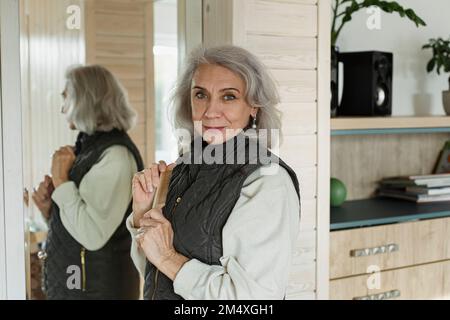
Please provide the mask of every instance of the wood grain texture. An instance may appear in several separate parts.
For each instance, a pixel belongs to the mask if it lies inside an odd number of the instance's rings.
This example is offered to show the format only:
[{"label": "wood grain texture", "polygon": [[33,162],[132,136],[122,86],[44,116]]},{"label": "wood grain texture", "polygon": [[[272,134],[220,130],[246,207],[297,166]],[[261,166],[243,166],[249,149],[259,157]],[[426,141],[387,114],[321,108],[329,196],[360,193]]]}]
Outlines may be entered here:
[{"label": "wood grain texture", "polygon": [[367,282],[371,283],[369,275],[359,276],[330,281],[330,299],[337,300],[348,300],[395,290],[399,290],[400,296],[395,300],[437,300],[439,299],[446,300],[450,299],[450,260],[445,261],[416,266],[389,271],[379,273],[381,284],[380,289],[368,289]]},{"label": "wood grain texture", "polygon": [[301,70],[295,69],[287,70],[273,69],[271,72],[278,85],[279,92],[282,103],[309,103],[317,101],[317,72],[310,70]]},{"label": "wood grain texture", "polygon": [[301,266],[310,264],[315,263],[316,257],[316,231],[305,231],[299,233],[296,245],[294,249],[292,261],[292,270],[294,273],[296,269],[295,266]]},{"label": "wood grain texture", "polygon": [[135,143],[137,144],[146,165],[154,161],[155,136],[154,113],[153,54],[153,3],[149,0],[86,0],[89,10],[86,14],[87,26],[86,30],[87,45],[87,63],[103,65],[116,75],[127,91],[130,102],[137,112],[138,116],[137,126],[130,131],[130,135]]},{"label": "wood grain texture", "polygon": [[315,291],[316,285],[316,270],[315,263],[306,264],[301,266],[296,266],[290,274],[289,279],[289,284],[286,293],[287,297],[298,294],[306,294]]},{"label": "wood grain texture", "polygon": [[299,135],[297,136],[284,136],[282,145],[280,147],[279,153],[280,157],[290,165],[297,168],[315,166],[317,162],[317,135]]},{"label": "wood grain texture", "polygon": [[313,135],[317,133],[317,122],[310,120],[317,118],[317,103],[284,103],[279,106],[279,109],[282,113],[282,131],[283,135],[287,136],[304,135]]},{"label": "wood grain texture", "polygon": [[247,34],[245,43],[242,46],[258,56],[267,67],[273,69],[298,69],[315,70],[317,66],[317,40],[318,39],[298,36],[281,36],[253,34]]},{"label": "wood grain texture", "polygon": [[245,3],[246,25],[246,32],[252,34],[276,35],[283,36],[292,36],[317,37],[317,5],[309,5],[297,2],[285,1],[261,0],[247,0]]},{"label": "wood grain texture", "polygon": [[[330,278],[332,279],[358,275],[366,273],[370,266],[377,266],[382,270],[398,268],[450,259],[450,238],[448,235],[450,231],[450,218],[443,218],[373,227],[331,232],[330,247]],[[362,257],[350,257],[350,250],[370,248],[396,243],[400,247],[397,252],[385,253]]]}]

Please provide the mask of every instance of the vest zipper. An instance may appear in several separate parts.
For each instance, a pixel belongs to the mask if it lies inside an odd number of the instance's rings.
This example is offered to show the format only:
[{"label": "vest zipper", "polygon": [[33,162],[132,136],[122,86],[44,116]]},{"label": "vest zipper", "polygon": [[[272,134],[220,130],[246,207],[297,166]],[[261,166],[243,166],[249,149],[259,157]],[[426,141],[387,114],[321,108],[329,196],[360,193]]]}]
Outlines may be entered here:
[{"label": "vest zipper", "polygon": [[81,249],[80,255],[81,259],[82,273],[82,291],[85,292],[86,288],[86,279],[85,260],[86,250],[83,246]]},{"label": "vest zipper", "polygon": [[[160,270],[156,269],[154,280],[154,287],[155,287],[153,292],[151,300],[155,300],[154,299],[156,293],[158,281],[159,271]],[[171,212],[171,214],[172,216],[174,212],[176,207],[177,207],[178,203],[180,203],[182,198],[180,197],[179,196],[176,200],[175,204]]]}]

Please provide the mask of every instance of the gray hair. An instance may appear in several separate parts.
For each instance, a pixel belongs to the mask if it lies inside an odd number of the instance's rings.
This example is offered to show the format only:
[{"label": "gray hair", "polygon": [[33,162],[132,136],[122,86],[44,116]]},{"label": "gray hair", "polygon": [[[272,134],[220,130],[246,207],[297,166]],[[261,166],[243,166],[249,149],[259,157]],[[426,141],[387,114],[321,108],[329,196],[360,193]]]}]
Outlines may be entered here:
[{"label": "gray hair", "polygon": [[[257,119],[257,125],[258,129],[266,129],[268,133],[268,147],[271,148],[270,133],[273,129],[278,129],[280,141],[281,139],[281,112],[275,107],[279,104],[280,100],[275,82],[262,62],[254,55],[248,51],[240,47],[228,45],[209,48],[201,47],[194,50],[188,58],[184,70],[179,78],[172,97],[172,122],[175,129],[186,129],[193,133],[193,127],[191,101],[191,86],[194,75],[199,66],[206,64],[215,64],[226,68],[238,75],[243,79],[246,85],[246,100],[250,106],[259,108]],[[250,128],[252,118],[249,118],[249,126]]]},{"label": "gray hair", "polygon": [[67,118],[69,121],[73,122],[77,129],[88,134],[92,134],[96,131],[109,131],[115,128],[120,130],[127,131],[133,127],[136,121],[136,113],[129,104],[126,92],[115,76],[110,71],[103,67],[98,65],[90,66],[78,66],[69,68],[66,73],[67,104],[69,108]]}]

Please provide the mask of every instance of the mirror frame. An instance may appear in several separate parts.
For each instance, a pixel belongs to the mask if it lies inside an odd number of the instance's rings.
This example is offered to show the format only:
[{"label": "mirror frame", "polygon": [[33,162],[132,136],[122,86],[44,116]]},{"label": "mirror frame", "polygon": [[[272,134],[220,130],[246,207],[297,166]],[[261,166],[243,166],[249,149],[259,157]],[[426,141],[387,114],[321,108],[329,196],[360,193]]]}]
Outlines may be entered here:
[{"label": "mirror frame", "polygon": [[0,142],[0,299],[11,299],[22,300],[26,298],[26,248],[25,215],[23,199],[23,158],[21,90],[20,47],[19,0],[1,0],[0,4],[1,78],[1,98],[0,109],[1,113],[0,130],[1,137]]}]

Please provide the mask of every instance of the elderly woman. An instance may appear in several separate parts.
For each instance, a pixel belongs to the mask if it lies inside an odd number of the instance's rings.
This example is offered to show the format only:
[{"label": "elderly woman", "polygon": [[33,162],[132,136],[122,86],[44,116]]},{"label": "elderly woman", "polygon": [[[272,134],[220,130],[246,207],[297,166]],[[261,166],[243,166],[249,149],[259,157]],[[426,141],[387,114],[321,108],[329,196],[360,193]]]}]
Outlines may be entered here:
[{"label": "elderly woman", "polygon": [[80,131],[75,146],[64,146],[54,153],[51,168],[51,179],[48,175],[31,196],[42,213],[48,220],[49,229],[45,252],[41,252],[44,262],[44,289],[48,299],[135,299],[139,297],[139,276],[130,257],[131,240],[125,224],[125,219],[131,212],[132,191],[131,186],[132,178],[136,172],[143,169],[143,163],[139,151],[126,133],[135,123],[135,112],[130,108],[124,90],[115,77],[107,70],[100,66],[87,66],[69,69],[66,75],[66,86],[63,93],[64,103],[61,112],[66,114],[71,129]]},{"label": "elderly woman", "polygon": [[[133,242],[132,256],[136,266],[145,279],[144,297],[151,299],[283,299],[287,287],[292,250],[299,230],[300,208],[298,181],[293,170],[280,159],[272,154],[269,161],[265,163],[248,147],[260,137],[255,131],[280,129],[280,119],[276,107],[279,101],[276,86],[263,66],[256,57],[243,49],[231,46],[195,50],[187,63],[187,67],[180,79],[175,94],[175,127],[188,130],[197,137],[192,138],[190,151],[179,159],[173,169],[166,204],[163,209],[149,209],[160,180],[160,173],[167,170],[166,164],[161,162],[135,175],[133,182],[133,212],[127,220],[128,229],[137,240]],[[215,162],[201,161],[194,150],[199,138],[202,152],[213,157]],[[265,143],[258,143],[269,155],[270,140]],[[235,155],[242,160],[236,162]]]}]

